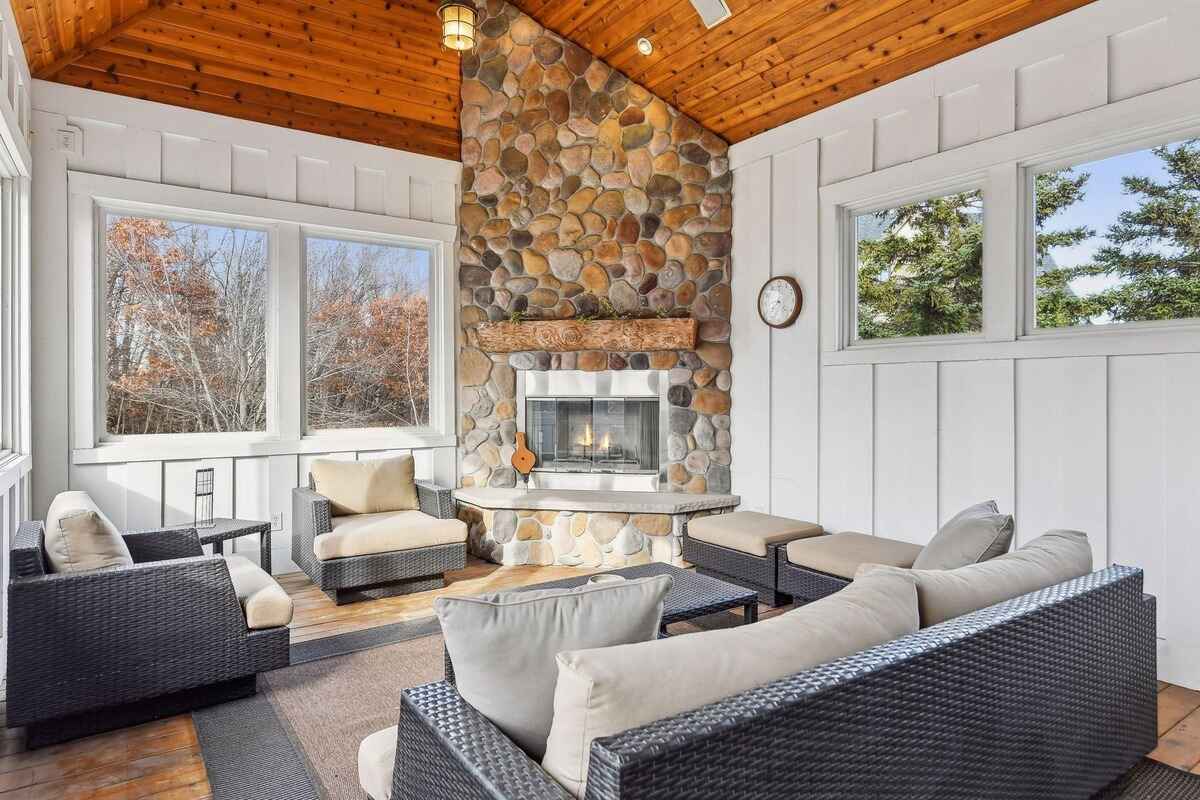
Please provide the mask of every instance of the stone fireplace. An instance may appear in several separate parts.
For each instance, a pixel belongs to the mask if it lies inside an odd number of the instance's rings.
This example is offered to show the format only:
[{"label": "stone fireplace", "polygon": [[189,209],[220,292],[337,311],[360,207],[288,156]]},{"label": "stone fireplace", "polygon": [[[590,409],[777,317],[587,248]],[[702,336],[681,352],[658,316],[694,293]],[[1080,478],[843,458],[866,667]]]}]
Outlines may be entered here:
[{"label": "stone fireplace", "polygon": [[[481,34],[476,50],[463,57],[462,114],[463,193],[460,214],[459,287],[460,296],[459,409],[461,485],[466,489],[523,487],[510,464],[517,430],[525,431],[542,458],[533,480],[568,487],[578,480],[598,490],[607,484],[659,492],[718,494],[730,492],[730,394],[732,382],[730,336],[732,195],[726,142],[568,40],[554,34],[507,2],[480,2]],[[532,347],[518,352],[491,352],[480,343],[479,327],[490,323],[576,319],[617,321],[688,317],[698,323],[698,337],[691,347],[672,349],[628,346],[571,350]],[[538,434],[556,392],[538,392],[547,403],[530,405],[518,387],[561,373],[609,375],[612,381],[658,382],[643,399],[597,405],[598,397],[554,407],[553,426]],[[658,463],[650,455],[649,401],[656,396],[658,405]]]}]

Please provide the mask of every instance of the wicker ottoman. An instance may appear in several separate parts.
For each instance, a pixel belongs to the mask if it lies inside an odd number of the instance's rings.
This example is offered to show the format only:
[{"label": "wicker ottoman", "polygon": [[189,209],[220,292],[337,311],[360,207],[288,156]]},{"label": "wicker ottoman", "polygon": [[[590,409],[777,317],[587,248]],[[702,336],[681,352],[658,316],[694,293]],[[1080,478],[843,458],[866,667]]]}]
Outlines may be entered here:
[{"label": "wicker ottoman", "polygon": [[821,535],[824,529],[818,524],[748,511],[694,518],[685,525],[682,543],[682,558],[695,566],[700,573],[753,589],[759,593],[760,601],[772,606],[782,605],[792,601],[787,593],[780,590],[777,581],[778,550],[791,542]]},{"label": "wicker ottoman", "polygon": [[867,563],[910,568],[923,548],[918,545],[855,532],[841,532],[814,540],[794,541],[776,548],[778,589],[792,596],[797,603],[809,602],[835,593],[852,581],[860,565]]}]

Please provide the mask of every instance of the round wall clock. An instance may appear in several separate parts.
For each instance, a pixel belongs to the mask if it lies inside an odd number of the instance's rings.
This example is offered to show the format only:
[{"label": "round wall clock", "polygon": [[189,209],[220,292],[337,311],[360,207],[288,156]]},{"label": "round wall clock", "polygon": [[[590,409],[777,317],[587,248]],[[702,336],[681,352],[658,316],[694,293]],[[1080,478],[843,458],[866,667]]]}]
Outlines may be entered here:
[{"label": "round wall clock", "polygon": [[775,328],[784,328],[794,324],[803,306],[803,294],[800,286],[794,278],[787,276],[777,276],[766,281],[760,291],[758,299],[758,311],[764,323]]}]

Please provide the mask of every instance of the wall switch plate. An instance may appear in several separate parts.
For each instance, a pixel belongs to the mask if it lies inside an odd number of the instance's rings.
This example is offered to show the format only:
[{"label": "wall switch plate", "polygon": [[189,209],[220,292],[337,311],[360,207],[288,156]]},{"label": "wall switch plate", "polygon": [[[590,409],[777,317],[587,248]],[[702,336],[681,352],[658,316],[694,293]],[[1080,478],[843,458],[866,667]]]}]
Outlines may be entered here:
[{"label": "wall switch plate", "polygon": [[55,131],[55,145],[56,149],[62,152],[77,156],[82,156],[82,144],[83,134],[80,129],[73,127],[66,128]]},{"label": "wall switch plate", "polygon": [[283,529],[284,521],[284,516],[283,512],[279,512],[272,515],[272,531],[280,531]]}]

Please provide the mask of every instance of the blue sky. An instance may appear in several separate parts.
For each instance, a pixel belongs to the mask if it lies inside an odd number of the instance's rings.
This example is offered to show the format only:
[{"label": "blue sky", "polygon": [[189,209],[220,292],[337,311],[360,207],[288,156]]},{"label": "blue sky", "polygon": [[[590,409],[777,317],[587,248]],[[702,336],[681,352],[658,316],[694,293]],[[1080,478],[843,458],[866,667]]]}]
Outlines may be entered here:
[{"label": "blue sky", "polygon": [[387,278],[404,277],[409,285],[426,290],[428,289],[430,269],[430,251],[420,248],[412,248],[395,245],[372,244],[311,236],[306,239],[307,253],[316,254],[333,250],[344,243],[349,249],[350,258],[355,261],[362,259],[364,255],[373,253],[381,258],[377,263],[387,272]]},{"label": "blue sky", "polygon": [[[1105,233],[1122,212],[1136,208],[1138,204],[1137,198],[1126,194],[1121,181],[1123,177],[1137,175],[1162,181],[1168,177],[1161,161],[1148,149],[1078,165],[1073,171],[1090,173],[1083,200],[1065,209],[1047,221],[1046,230],[1060,230],[1080,226],[1088,226],[1098,234],[1075,246],[1052,248],[1051,255],[1059,267],[1071,267],[1091,263],[1094,255],[1106,242]],[[1108,276],[1093,276],[1075,279],[1071,285],[1077,295],[1086,296],[1119,284],[1121,279]]]}]

